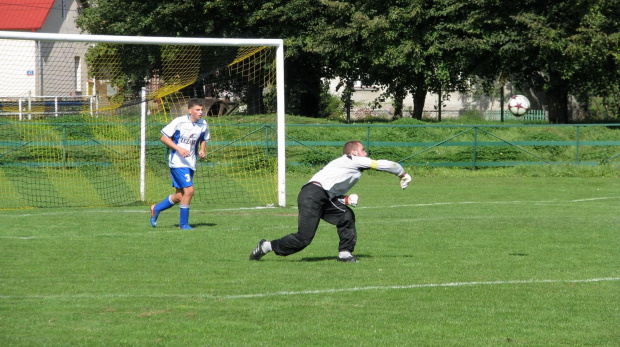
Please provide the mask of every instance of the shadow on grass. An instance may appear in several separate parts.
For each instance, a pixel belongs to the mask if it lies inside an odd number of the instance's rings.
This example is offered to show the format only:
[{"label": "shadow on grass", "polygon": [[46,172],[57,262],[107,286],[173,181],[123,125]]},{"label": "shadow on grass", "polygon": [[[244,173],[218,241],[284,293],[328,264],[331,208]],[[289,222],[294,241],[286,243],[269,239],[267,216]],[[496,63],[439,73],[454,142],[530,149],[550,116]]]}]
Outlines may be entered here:
[{"label": "shadow on grass", "polygon": [[[217,226],[217,224],[215,223],[190,223],[191,226],[195,229],[201,227],[207,226],[208,227]],[[176,228],[177,227],[180,225],[176,224]]]},{"label": "shadow on grass", "polygon": [[312,262],[331,261],[336,261],[336,256],[331,256],[329,257],[313,257],[303,258],[298,261],[302,262]]},{"label": "shadow on grass", "polygon": [[[306,257],[299,260],[301,262],[310,262],[333,261],[337,261],[336,256],[332,256],[328,257]],[[410,255],[390,255],[386,256],[381,256],[378,258],[411,258],[414,256]],[[375,256],[366,254],[354,254],[357,259],[362,260],[366,258],[376,258]]]}]

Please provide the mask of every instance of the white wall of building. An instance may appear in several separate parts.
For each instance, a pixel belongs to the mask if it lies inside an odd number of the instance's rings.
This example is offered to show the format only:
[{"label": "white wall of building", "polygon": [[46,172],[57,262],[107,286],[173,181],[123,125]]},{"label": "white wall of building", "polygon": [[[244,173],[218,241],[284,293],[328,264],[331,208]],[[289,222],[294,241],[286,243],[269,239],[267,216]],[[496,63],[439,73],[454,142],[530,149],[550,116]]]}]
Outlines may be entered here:
[{"label": "white wall of building", "polygon": [[80,5],[81,5],[79,0],[55,0],[55,1],[43,26],[38,32],[49,33],[74,34],[82,34],[81,30],[76,25],[76,20],[79,14]]},{"label": "white wall of building", "polygon": [[[41,42],[10,40],[0,40],[0,97],[27,97],[29,93],[33,96],[73,96],[86,95],[88,91],[88,76],[84,57],[89,45],[84,43]],[[76,26],[75,22],[77,18],[80,4],[79,0],[55,0],[42,28],[36,32],[51,33],[80,34],[80,30]]]},{"label": "white wall of building", "polygon": [[0,96],[13,97],[27,97],[30,91],[34,96],[36,88],[36,44],[32,41],[26,41],[8,40],[0,39]]}]

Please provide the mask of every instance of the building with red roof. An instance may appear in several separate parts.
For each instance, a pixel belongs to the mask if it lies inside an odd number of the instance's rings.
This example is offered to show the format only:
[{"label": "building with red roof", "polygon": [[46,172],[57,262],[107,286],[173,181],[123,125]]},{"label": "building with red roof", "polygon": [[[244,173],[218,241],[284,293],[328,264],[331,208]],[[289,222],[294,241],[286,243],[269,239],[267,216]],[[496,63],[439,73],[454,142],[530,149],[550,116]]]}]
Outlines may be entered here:
[{"label": "building with red roof", "polygon": [[56,0],[0,0],[0,30],[24,30],[33,31],[40,30],[43,26]]},{"label": "building with red roof", "polygon": [[[53,97],[80,96],[86,94],[88,87],[88,81],[84,59],[87,48],[84,43],[58,42],[47,42],[24,40],[16,40],[0,39],[0,100],[10,98],[38,97],[42,98]],[[82,1],[76,0],[0,0],[0,31],[21,31],[47,33],[74,34],[80,34],[81,30],[76,25],[76,20],[82,7]],[[14,83],[2,83],[9,80]]]}]

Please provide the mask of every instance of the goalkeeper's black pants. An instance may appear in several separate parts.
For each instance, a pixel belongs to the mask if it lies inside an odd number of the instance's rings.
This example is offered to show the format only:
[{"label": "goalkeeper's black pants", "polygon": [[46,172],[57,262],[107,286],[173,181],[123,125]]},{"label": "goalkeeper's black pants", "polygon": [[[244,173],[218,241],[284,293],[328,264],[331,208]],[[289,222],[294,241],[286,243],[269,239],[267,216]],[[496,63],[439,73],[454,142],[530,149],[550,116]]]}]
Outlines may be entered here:
[{"label": "goalkeeper's black pants", "polygon": [[353,252],[357,241],[357,235],[355,225],[355,215],[351,208],[345,205],[336,198],[330,199],[326,191],[321,187],[312,183],[309,183],[303,186],[298,196],[298,231],[276,240],[271,241],[272,250],[278,255],[285,256],[301,251],[311,243],[316,233],[320,220],[322,219],[331,224],[336,226],[339,237],[339,251],[346,251]]}]

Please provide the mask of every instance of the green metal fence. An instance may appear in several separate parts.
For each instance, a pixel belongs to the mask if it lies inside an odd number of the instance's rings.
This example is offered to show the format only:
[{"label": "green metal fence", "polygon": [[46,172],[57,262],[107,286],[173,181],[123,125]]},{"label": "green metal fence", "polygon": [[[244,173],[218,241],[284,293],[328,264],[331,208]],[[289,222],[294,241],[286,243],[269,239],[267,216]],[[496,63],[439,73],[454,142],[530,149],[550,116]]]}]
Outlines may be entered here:
[{"label": "green metal fence", "polygon": [[[287,129],[287,160],[290,165],[308,164],[303,155],[295,153],[311,151],[325,158],[332,158],[347,140],[361,140],[372,157],[378,159],[382,157],[410,166],[459,167],[491,167],[525,165],[557,164],[598,165],[607,163],[620,164],[620,124],[577,124],[565,125],[533,124],[523,125],[513,124],[491,125],[392,125],[363,124],[353,125],[308,125],[288,124]],[[320,138],[308,139],[306,134],[326,134]]]},{"label": "green metal fence", "polygon": [[[597,165],[607,163],[620,163],[620,124],[582,124],[560,125],[538,124],[464,125],[429,124],[404,125],[386,124],[287,124],[286,155],[288,165],[319,165],[339,155],[343,144],[350,140],[361,140],[373,158],[385,158],[411,166],[458,167],[491,167],[525,165],[558,164]],[[13,158],[24,146],[53,149],[64,153],[67,149],[86,146],[84,141],[96,143],[96,148],[105,147],[112,153],[118,148],[139,147],[139,136],[124,141],[101,139],[67,138],[65,128],[72,129],[80,124],[53,124],[54,128],[63,128],[62,132],[45,139],[12,139],[6,134],[0,141],[0,167],[25,166],[29,167],[46,166],[67,166],[63,160],[53,163],[29,158],[42,151],[28,152],[30,156],[21,155]],[[276,156],[275,124],[262,124],[258,131],[264,134],[244,143],[263,149],[268,156]],[[211,150],[237,146],[238,138],[214,138],[210,145]],[[90,151],[85,151],[84,163],[73,160],[70,166],[97,165],[96,155],[86,156]],[[212,126],[247,128],[256,133],[256,124],[212,124]],[[164,146],[152,135],[147,142],[148,153]],[[14,123],[7,131],[16,126],[29,127],[30,123]],[[155,151],[157,156],[166,156],[162,151]],[[154,134],[162,125],[154,125]],[[58,157],[66,158],[61,152]]]}]

